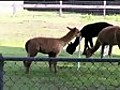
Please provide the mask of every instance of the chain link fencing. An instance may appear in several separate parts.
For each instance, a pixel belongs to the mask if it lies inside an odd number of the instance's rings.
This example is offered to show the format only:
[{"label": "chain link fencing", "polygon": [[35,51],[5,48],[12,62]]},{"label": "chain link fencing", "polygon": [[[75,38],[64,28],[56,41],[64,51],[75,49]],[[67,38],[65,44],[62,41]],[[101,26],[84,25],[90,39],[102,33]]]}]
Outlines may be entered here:
[{"label": "chain link fencing", "polygon": [[[4,61],[3,76],[3,90],[120,90],[120,67],[118,64],[119,59],[114,59],[116,60],[111,59],[107,59],[103,60],[99,59],[79,59],[79,60],[75,58],[69,59],[70,58],[61,60],[61,62],[58,61],[57,68],[58,66],[58,70],[57,74],[55,74],[49,71],[47,59],[45,62],[33,61],[32,66],[31,64],[30,72],[29,74],[25,74],[25,69],[22,61],[18,59],[17,61],[13,60],[8,61]],[[77,63],[75,63],[79,61],[81,61],[81,66],[79,70],[77,70]]]}]

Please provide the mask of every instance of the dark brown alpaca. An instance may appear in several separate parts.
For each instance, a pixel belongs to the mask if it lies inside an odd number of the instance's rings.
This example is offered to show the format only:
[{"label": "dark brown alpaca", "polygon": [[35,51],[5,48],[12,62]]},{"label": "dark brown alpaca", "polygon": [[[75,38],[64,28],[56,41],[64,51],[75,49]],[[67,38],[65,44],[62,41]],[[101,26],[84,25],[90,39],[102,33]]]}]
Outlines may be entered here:
[{"label": "dark brown alpaca", "polygon": [[[120,27],[116,26],[111,26],[104,28],[98,35],[98,37],[96,43],[94,47],[90,49],[91,48],[87,49],[86,54],[87,59],[88,57],[92,56],[92,54],[96,51],[97,51],[100,46],[101,45],[102,45],[102,49],[103,49],[105,45],[110,45],[111,48],[113,45],[118,45],[119,49],[120,47]],[[103,50],[101,53],[101,59],[103,56],[102,57],[103,54]]]},{"label": "dark brown alpaca", "polygon": [[[64,36],[60,38],[52,38],[42,37],[38,37],[31,39],[26,42],[25,46],[28,56],[28,57],[32,57],[36,56],[38,52],[45,53],[43,54],[48,54],[49,57],[57,57],[60,53],[63,47],[67,44],[75,37],[79,37],[79,30],[76,28],[71,28],[67,27],[70,31]],[[52,72],[52,66],[54,69],[55,74],[57,71],[57,61],[51,61],[50,59],[49,64],[49,68]],[[26,73],[29,73],[29,69],[32,62],[33,61],[24,61],[24,65],[26,69]]]}]

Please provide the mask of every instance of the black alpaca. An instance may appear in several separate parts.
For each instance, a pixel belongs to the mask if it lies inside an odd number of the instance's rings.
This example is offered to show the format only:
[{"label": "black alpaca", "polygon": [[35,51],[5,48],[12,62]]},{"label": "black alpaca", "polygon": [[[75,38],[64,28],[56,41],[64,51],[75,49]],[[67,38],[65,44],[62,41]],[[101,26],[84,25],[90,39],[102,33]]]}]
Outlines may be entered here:
[{"label": "black alpaca", "polygon": [[[86,38],[85,39],[84,50],[82,54],[85,55],[86,49],[89,48],[88,42],[89,42],[91,47],[93,47],[93,43],[92,39],[93,37],[97,37],[98,33],[104,28],[109,26],[113,26],[114,25],[104,22],[99,22],[95,23],[89,24],[85,26],[80,30],[81,36],[82,37]],[[78,47],[79,41],[79,37],[77,37],[74,42],[73,44],[72,42],[67,46],[66,50],[69,54],[73,54],[75,52],[77,45]],[[109,56],[111,53],[112,47],[110,47],[109,50]]]}]

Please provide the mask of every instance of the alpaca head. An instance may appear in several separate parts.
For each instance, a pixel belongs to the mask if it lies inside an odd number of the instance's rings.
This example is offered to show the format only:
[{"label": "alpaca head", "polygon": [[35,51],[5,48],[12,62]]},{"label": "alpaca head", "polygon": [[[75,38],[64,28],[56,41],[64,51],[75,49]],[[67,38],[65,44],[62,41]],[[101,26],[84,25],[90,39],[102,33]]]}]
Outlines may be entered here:
[{"label": "alpaca head", "polygon": [[86,54],[86,58],[87,58],[91,57],[93,53],[92,54],[92,49],[88,48],[86,51],[85,56]]},{"label": "alpaca head", "polygon": [[76,48],[71,41],[70,44],[69,43],[66,49],[66,50],[69,54],[73,54],[75,52]]},{"label": "alpaca head", "polygon": [[71,33],[74,33],[74,37],[79,37],[80,35],[80,33],[79,28],[78,30],[75,26],[74,28],[67,27],[70,31],[71,29]]}]

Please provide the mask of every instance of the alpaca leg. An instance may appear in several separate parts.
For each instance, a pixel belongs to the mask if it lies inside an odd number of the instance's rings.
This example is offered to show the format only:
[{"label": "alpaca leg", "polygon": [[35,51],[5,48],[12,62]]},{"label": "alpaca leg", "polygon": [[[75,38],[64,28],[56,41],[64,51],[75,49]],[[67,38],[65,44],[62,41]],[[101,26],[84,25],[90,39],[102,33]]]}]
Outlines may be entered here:
[{"label": "alpaca leg", "polygon": [[[92,38],[88,40],[90,44],[91,47],[93,47],[93,43]],[[94,64],[94,62],[91,63]],[[89,46],[88,47],[89,49]]]},{"label": "alpaca leg", "polygon": [[26,61],[26,74],[30,73],[29,72],[30,66],[32,62],[33,61]]},{"label": "alpaca leg", "polygon": [[[26,72],[27,75],[29,72],[30,66],[32,62],[33,61],[23,61],[24,65],[26,69],[25,73]],[[28,52],[28,57],[32,57],[36,56],[37,52],[35,52],[31,54],[29,53]]]},{"label": "alpaca leg", "polygon": [[[53,61],[51,59],[49,62],[49,68],[52,73],[52,67],[53,63],[52,65]],[[53,57],[53,54],[51,53],[49,53],[49,57]]]},{"label": "alpaca leg", "polygon": [[109,45],[109,50],[108,55],[111,56],[112,50],[112,45]]},{"label": "alpaca leg", "polygon": [[23,61],[24,66],[26,67],[26,61]]},{"label": "alpaca leg", "polygon": [[57,73],[57,62],[55,60],[53,63],[54,69],[54,73]]},{"label": "alpaca leg", "polygon": [[[120,48],[120,44],[118,44],[119,50]],[[118,62],[118,65],[120,65],[120,62]]]},{"label": "alpaca leg", "polygon": [[91,37],[89,40],[89,42],[91,47],[93,47],[93,42]]},{"label": "alpaca leg", "polygon": [[23,61],[24,65],[26,69],[25,73],[28,74],[29,73],[29,69],[32,62],[33,61]]},{"label": "alpaca leg", "polygon": [[[51,72],[52,70],[52,68],[54,68],[53,72],[56,73],[57,73],[57,61],[50,60],[49,63],[49,68]],[[56,57],[58,56],[54,53],[50,53],[49,56],[50,57]]]},{"label": "alpaca leg", "polygon": [[49,64],[49,68],[52,73],[52,61],[50,59]]},{"label": "alpaca leg", "polygon": [[[49,68],[51,72],[53,71],[55,73],[57,73],[57,62],[52,60],[50,60],[49,63]],[[54,67],[54,70],[53,69]]]},{"label": "alpaca leg", "polygon": [[[24,61],[24,65],[26,69],[26,74],[30,73],[29,72],[29,69],[32,62],[33,61]],[[29,57],[32,55],[28,54],[28,58]]]},{"label": "alpaca leg", "polygon": [[85,41],[84,50],[82,54],[85,55],[86,54],[86,50],[88,46],[89,48],[88,43],[88,39],[85,38]]},{"label": "alpaca leg", "polygon": [[[93,47],[93,43],[92,38],[88,38],[90,39],[88,40],[90,44],[91,47]],[[94,62],[91,63],[94,64]],[[89,49],[89,46],[88,47]]]},{"label": "alpaca leg", "polygon": [[101,58],[103,58],[104,51],[105,45],[102,45],[101,52]]}]

